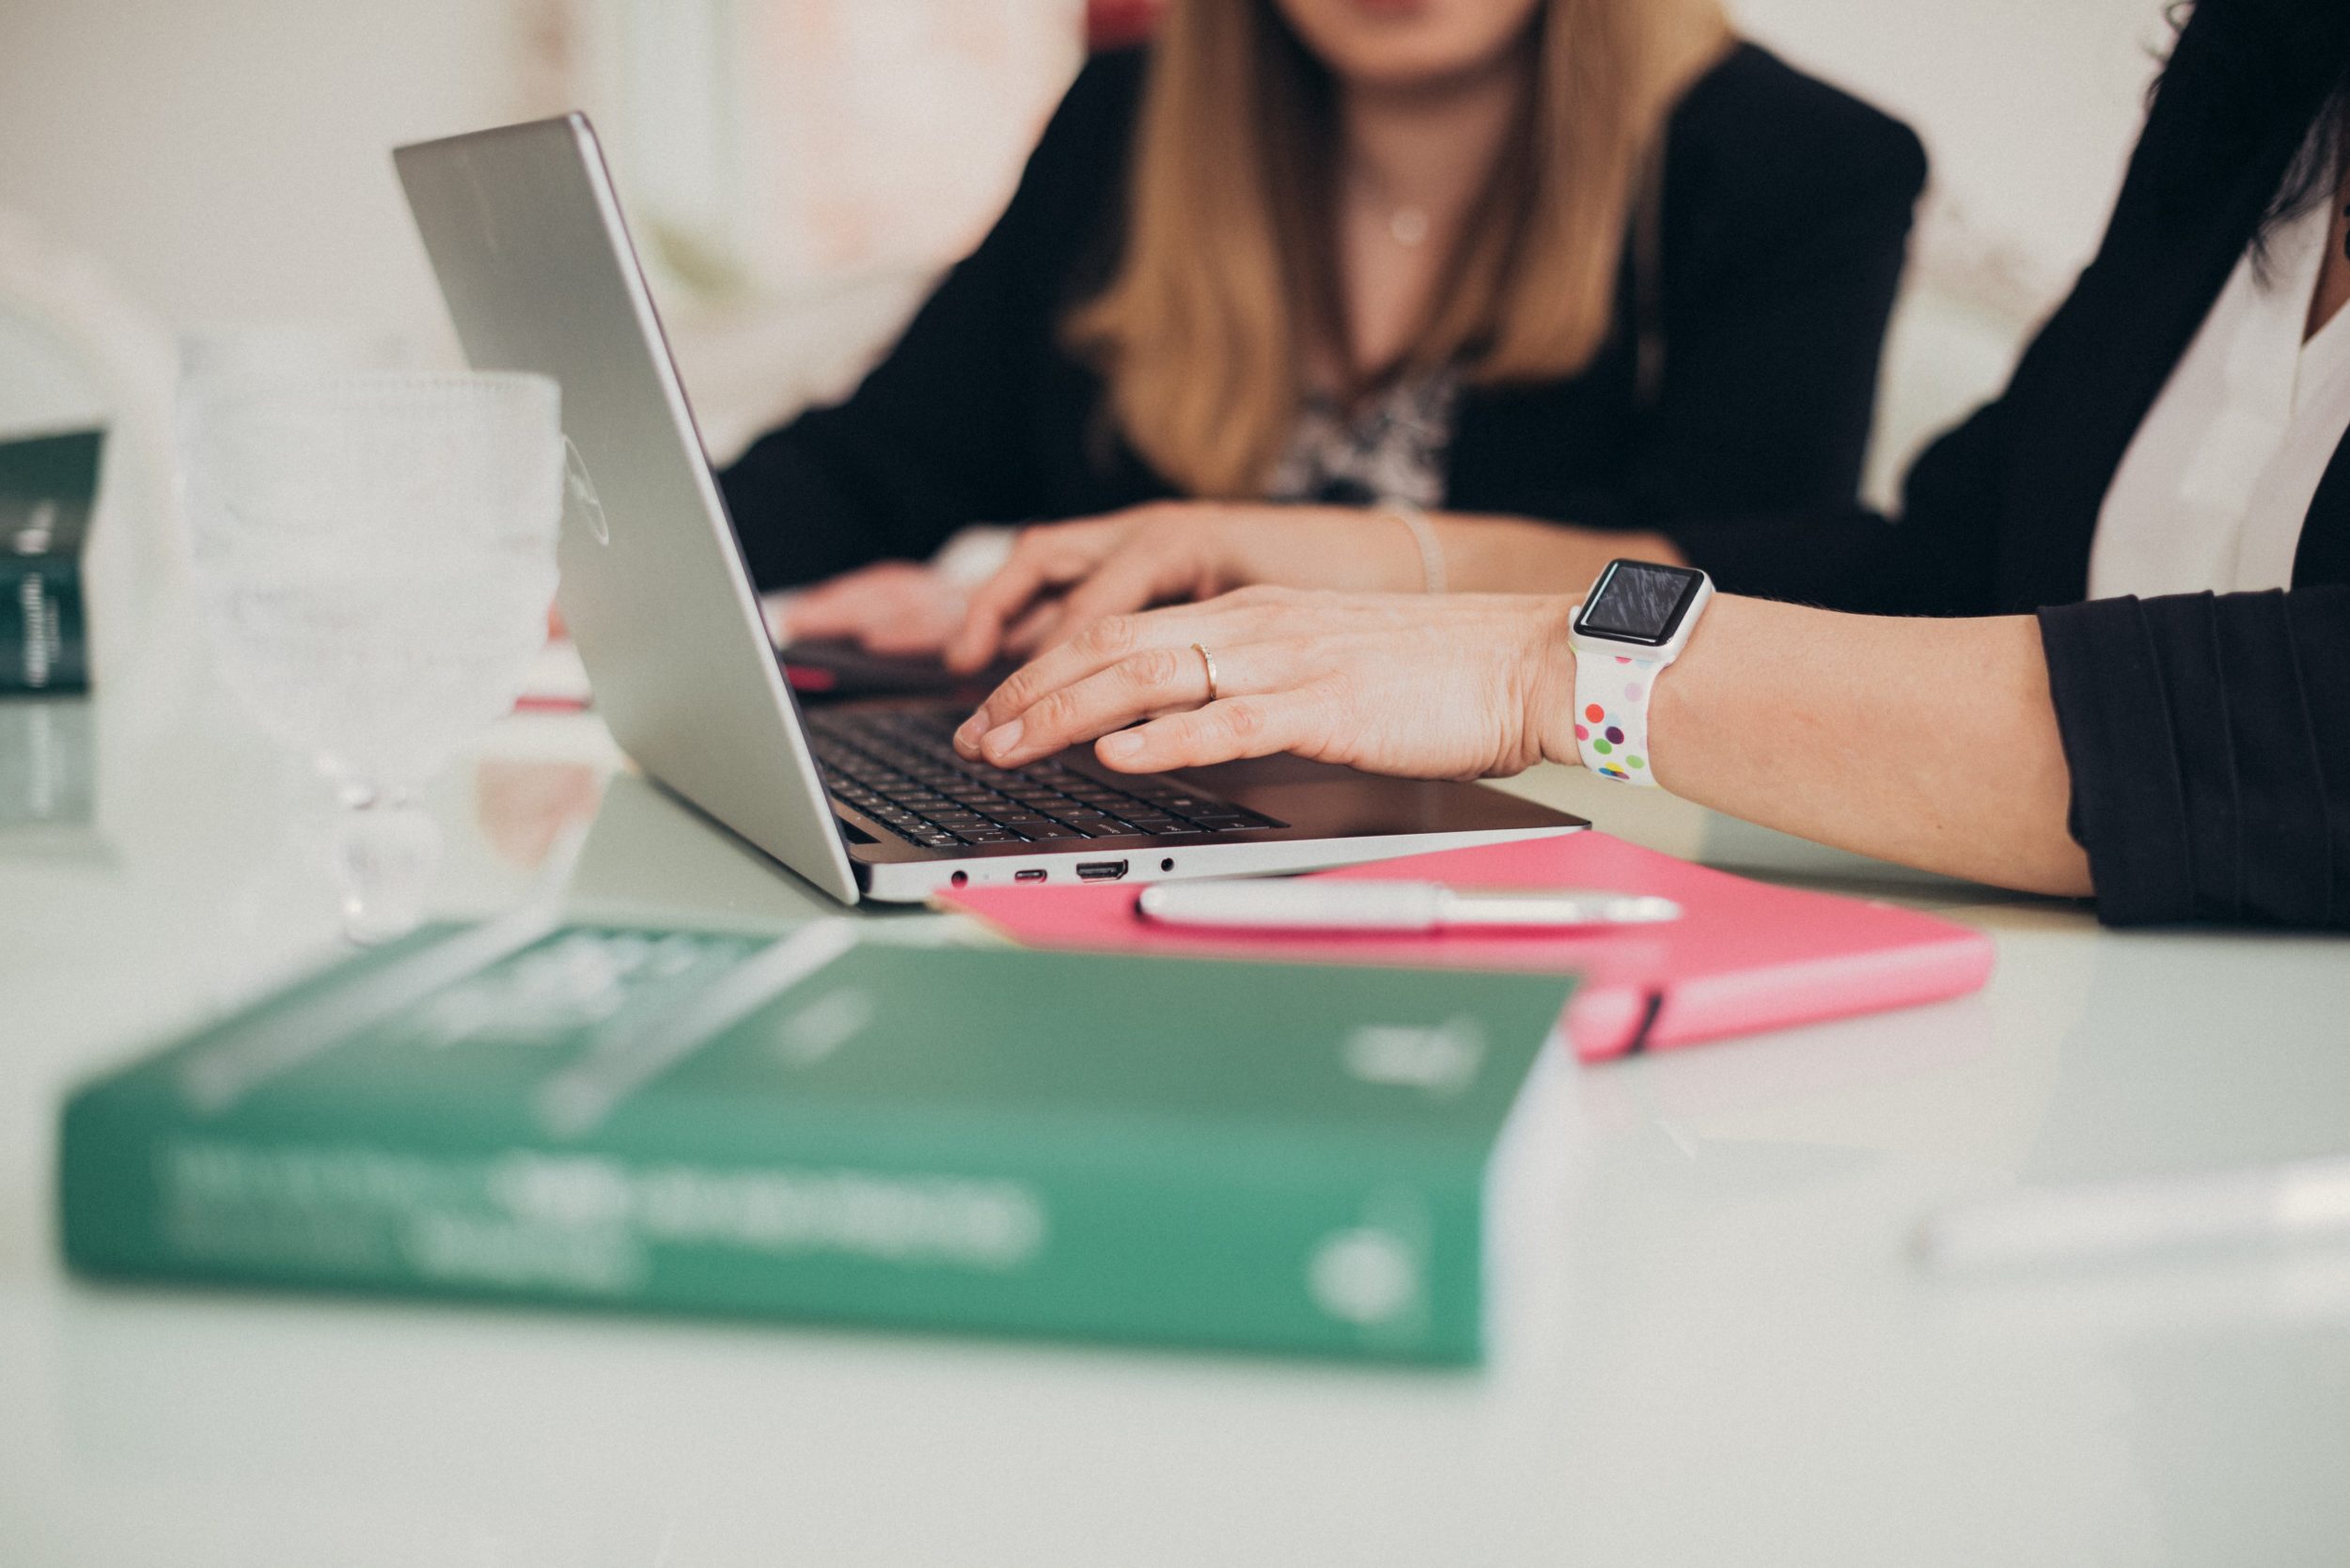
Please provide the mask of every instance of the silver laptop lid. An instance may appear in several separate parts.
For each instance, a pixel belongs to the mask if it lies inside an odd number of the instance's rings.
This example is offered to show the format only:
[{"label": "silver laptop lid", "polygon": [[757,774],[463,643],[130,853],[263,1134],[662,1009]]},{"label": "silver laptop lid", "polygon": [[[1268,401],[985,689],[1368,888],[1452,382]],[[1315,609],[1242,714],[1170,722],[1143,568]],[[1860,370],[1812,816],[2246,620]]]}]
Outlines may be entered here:
[{"label": "silver laptop lid", "polygon": [[840,900],[855,902],[858,885],[776,657],[590,125],[576,115],[397,149],[394,163],[463,349],[476,368],[536,370],[558,381],[572,478],[559,548],[560,604],[613,737],[648,773]]}]

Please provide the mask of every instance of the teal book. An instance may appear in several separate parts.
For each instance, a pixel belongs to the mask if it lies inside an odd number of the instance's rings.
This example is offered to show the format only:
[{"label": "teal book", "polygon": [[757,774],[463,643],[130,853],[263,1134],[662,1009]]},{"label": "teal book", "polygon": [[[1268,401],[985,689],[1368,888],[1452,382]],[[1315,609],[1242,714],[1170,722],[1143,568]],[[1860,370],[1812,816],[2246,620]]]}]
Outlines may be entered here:
[{"label": "teal book", "polygon": [[0,694],[73,692],[88,689],[88,650],[82,577],[82,555],[98,484],[102,431],[88,431],[0,443]]},{"label": "teal book", "polygon": [[1473,1362],[1486,1354],[1512,1266],[1508,1234],[1556,1184],[1546,1082],[1567,980],[1477,973],[1242,964],[894,945],[831,919],[785,935],[581,925],[519,916],[484,926],[440,927],[333,966],[73,1094],[59,1144],[61,1234],[69,1264],[88,1275],[325,1288],[1419,1361]]}]

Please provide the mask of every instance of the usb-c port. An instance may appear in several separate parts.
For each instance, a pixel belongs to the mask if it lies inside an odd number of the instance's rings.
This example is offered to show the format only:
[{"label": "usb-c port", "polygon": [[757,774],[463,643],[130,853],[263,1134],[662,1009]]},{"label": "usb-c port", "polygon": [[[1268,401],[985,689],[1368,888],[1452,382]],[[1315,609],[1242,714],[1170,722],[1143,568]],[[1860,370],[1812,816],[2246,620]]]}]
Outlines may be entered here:
[{"label": "usb-c port", "polygon": [[1021,883],[1043,882],[1048,874],[1044,868],[1019,870],[1015,871],[1015,881]]},{"label": "usb-c port", "polygon": [[1114,861],[1081,863],[1075,869],[1080,881],[1106,881],[1121,879],[1128,871],[1129,862],[1123,859]]}]

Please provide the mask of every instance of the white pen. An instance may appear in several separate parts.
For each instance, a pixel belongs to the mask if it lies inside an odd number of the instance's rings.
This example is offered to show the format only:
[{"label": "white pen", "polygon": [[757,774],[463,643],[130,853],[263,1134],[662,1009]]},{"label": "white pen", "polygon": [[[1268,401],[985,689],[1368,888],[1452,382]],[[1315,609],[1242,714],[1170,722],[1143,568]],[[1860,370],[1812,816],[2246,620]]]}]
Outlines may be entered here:
[{"label": "white pen", "polygon": [[1142,890],[1136,905],[1140,917],[1167,925],[1254,930],[1418,933],[1459,929],[1543,931],[1659,923],[1680,918],[1681,907],[1666,899],[1597,890],[1559,889],[1457,889],[1429,882],[1332,879],[1261,879],[1156,884]]},{"label": "white pen", "polygon": [[2233,1170],[2069,1185],[2006,1195],[1951,1208],[1933,1216],[1919,1230],[1917,1241],[1920,1261],[1939,1272],[1961,1272],[2049,1262],[2123,1258],[2185,1249],[2267,1245],[2321,1239],[2350,1240],[2350,1158],[2319,1158]]}]

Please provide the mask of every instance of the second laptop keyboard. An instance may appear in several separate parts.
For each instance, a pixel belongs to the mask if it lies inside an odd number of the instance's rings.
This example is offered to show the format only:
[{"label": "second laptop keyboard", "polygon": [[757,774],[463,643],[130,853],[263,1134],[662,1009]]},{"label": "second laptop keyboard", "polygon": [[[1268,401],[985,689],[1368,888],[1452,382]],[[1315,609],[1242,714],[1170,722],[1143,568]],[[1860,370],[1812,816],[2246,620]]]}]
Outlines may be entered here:
[{"label": "second laptop keyboard", "polygon": [[1262,831],[1285,825],[1172,779],[1144,776],[1115,786],[1050,760],[1013,770],[965,760],[952,747],[953,718],[941,711],[881,710],[807,715],[827,789],[834,796],[908,840],[927,848],[1108,838]]}]

